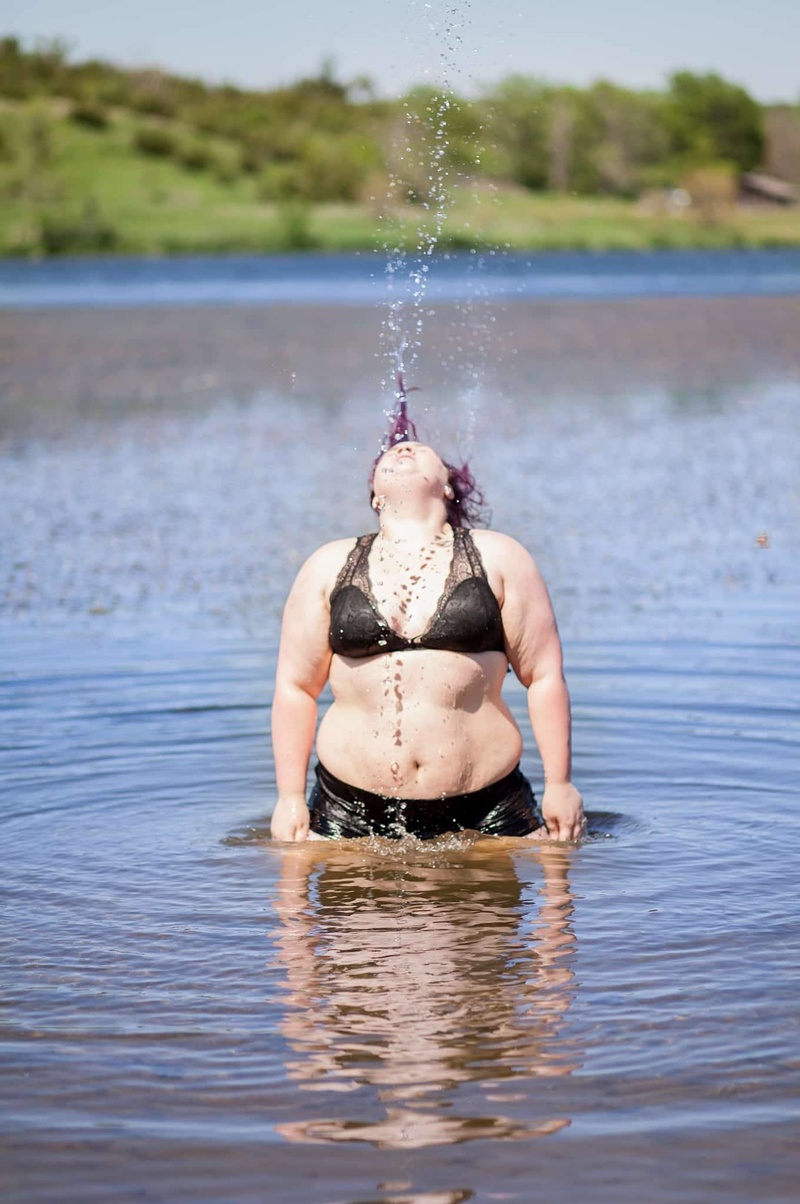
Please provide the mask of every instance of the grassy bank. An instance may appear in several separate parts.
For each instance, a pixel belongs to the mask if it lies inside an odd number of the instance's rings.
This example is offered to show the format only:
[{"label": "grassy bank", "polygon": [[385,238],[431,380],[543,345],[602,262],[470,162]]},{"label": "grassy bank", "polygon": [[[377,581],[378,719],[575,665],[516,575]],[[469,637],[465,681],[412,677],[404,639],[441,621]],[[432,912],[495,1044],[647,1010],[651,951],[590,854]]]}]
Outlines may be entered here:
[{"label": "grassy bank", "polygon": [[[423,208],[410,206],[388,213],[379,213],[380,197],[361,203],[313,203],[265,199],[261,177],[240,169],[236,144],[223,138],[206,136],[197,143],[196,132],[173,122],[138,117],[122,109],[113,113],[104,128],[92,128],[70,118],[68,106],[55,103],[36,109],[6,101],[1,108],[6,138],[24,149],[0,158],[0,255],[17,257],[107,253],[149,255],[300,250],[342,251],[396,245],[415,246],[432,219]],[[518,250],[699,248],[800,246],[800,208],[748,208],[726,204],[702,211],[672,211],[655,196],[649,203],[611,198],[556,195],[465,180],[456,183],[439,245],[464,248],[496,245]],[[141,130],[157,130],[194,148],[182,158],[141,150]]]}]

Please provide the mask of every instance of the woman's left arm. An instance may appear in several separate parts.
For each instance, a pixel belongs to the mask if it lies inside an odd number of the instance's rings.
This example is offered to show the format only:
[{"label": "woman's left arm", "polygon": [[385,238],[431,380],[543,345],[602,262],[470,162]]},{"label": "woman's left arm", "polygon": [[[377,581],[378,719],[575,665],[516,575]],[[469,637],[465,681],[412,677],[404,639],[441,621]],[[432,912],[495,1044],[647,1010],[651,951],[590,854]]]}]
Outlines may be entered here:
[{"label": "woman's left arm", "polygon": [[576,840],[585,833],[585,820],[581,797],[571,780],[571,717],[569,693],[563,673],[561,641],[547,588],[532,558],[522,546],[508,536],[491,533],[492,564],[502,577],[502,614],[507,653],[514,672],[526,689],[529,717],[543,765],[545,786],[542,802],[542,812],[550,837],[559,840]]}]

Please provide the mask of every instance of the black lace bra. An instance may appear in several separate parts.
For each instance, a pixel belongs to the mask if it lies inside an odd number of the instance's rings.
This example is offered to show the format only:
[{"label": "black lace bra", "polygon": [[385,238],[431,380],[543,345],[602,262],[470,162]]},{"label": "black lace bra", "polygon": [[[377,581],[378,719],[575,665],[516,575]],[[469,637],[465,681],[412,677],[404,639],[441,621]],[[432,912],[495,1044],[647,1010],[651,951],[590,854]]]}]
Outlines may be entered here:
[{"label": "black lace bra", "polygon": [[369,577],[368,558],[376,533],[359,537],[338,577],[330,598],[330,641],[333,652],[347,658],[364,658],[388,653],[418,649],[433,649],[475,654],[490,651],[505,651],[500,607],[490,586],[477,549],[467,528],[454,528],[453,554],[449,572],[434,614],[425,631],[413,639],[406,638],[395,631],[381,614],[373,593]]}]

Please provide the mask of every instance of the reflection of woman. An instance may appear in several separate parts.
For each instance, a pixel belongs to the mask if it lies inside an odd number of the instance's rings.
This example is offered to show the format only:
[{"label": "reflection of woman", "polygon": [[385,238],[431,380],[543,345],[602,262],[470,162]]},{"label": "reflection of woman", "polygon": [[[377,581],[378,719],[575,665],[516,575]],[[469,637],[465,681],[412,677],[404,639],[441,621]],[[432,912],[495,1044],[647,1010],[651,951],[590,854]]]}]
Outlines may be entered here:
[{"label": "reflection of woman", "polygon": [[[450,467],[429,447],[415,440],[403,403],[389,449],[377,460],[372,481],[373,506],[381,519],[379,533],[325,544],[301,567],[285,609],[272,715],[272,727],[279,797],[271,824],[275,838],[300,841],[308,836],[416,835],[425,839],[447,831],[469,829],[500,835],[548,835],[574,841],[585,831],[581,798],[570,779],[570,710],[557,627],[545,585],[527,551],[511,538],[496,532],[468,530],[475,517],[474,483],[467,470]],[[544,768],[543,829],[528,782],[518,769],[523,739],[500,693],[509,663],[527,691],[529,716]],[[334,700],[319,729],[317,779],[308,807],[305,795],[307,770],[314,740],[318,696],[329,679]]]},{"label": "reflection of woman", "polygon": [[371,1140],[381,1145],[422,1146],[487,1137],[519,1137],[552,1132],[570,1122],[552,1114],[552,1095],[540,1113],[535,1090],[517,1107],[520,1080],[569,1075],[579,1062],[580,1052],[560,1030],[574,988],[570,961],[575,942],[571,925],[572,901],[567,878],[569,850],[541,846],[535,855],[542,877],[538,909],[526,900],[506,842],[440,849],[434,862],[423,850],[366,858],[351,846],[306,845],[285,852],[275,904],[280,917],[278,947],[289,995],[281,1028],[294,1053],[286,1066],[291,1077],[310,1090],[337,1092],[336,1117],[284,1122],[279,1128],[284,1135],[299,1141]]}]

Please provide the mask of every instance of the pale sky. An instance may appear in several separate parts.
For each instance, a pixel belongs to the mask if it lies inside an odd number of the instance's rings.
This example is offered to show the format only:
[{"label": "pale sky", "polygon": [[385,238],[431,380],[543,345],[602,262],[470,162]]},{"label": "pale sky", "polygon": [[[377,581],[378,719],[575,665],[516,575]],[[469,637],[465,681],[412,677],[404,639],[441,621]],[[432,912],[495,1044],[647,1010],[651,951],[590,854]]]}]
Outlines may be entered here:
[{"label": "pale sky", "polygon": [[333,57],[340,80],[370,74],[382,94],[396,94],[412,84],[441,77],[443,69],[457,91],[471,92],[514,71],[581,85],[601,77],[634,87],[660,87],[672,70],[715,71],[745,86],[761,101],[800,101],[800,0],[617,0],[548,0],[540,5],[527,0],[258,0],[141,0],[119,4],[109,0],[3,0],[0,31],[27,39],[59,37],[67,41],[76,57],[102,57],[126,65],[156,65],[175,72],[266,89],[317,72],[324,57]]}]

